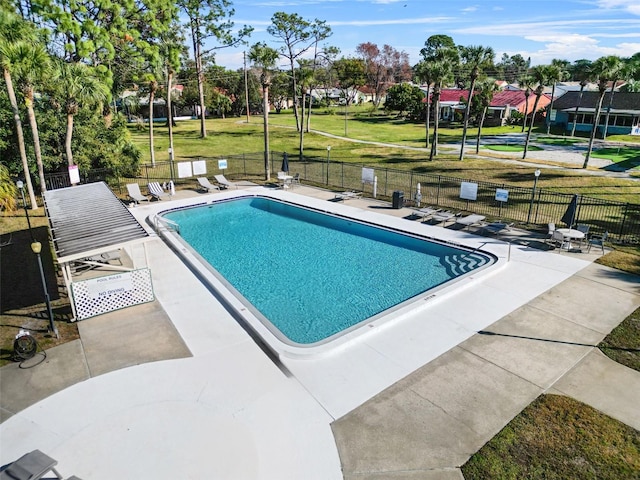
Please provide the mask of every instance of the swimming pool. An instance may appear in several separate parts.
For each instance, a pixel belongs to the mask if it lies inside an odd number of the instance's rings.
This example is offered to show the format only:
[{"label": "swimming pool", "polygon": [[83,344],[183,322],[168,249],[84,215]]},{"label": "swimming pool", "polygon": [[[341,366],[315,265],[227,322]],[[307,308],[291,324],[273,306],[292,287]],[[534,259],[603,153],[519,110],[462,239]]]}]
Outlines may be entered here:
[{"label": "swimming pool", "polygon": [[427,296],[443,286],[493,264],[496,260],[493,255],[393,230],[271,198],[244,195],[233,199],[167,211],[160,214],[179,230],[179,239],[186,244],[191,252],[209,265],[211,271],[276,338],[287,344],[299,347],[310,347],[327,343],[415,300]]}]

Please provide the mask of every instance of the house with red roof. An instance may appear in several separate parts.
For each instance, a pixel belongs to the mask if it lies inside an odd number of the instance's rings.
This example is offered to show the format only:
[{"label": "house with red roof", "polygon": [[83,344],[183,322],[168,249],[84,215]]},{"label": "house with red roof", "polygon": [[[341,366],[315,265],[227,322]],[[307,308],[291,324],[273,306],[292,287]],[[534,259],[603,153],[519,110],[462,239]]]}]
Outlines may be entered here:
[{"label": "house with red roof", "polygon": [[[518,90],[506,89],[495,93],[488,109],[485,125],[499,125],[503,124],[512,116],[514,112],[518,112],[524,115],[531,115],[535,104],[535,94],[531,93],[528,98],[528,103],[524,90]],[[439,117],[441,121],[453,121],[456,110],[462,113],[466,107],[466,103],[468,96],[468,90],[456,89],[442,89],[440,96],[440,115]],[[551,101],[550,96],[543,94],[540,98],[537,106],[538,110],[546,108]],[[432,101],[432,92],[430,92],[430,101]]]}]

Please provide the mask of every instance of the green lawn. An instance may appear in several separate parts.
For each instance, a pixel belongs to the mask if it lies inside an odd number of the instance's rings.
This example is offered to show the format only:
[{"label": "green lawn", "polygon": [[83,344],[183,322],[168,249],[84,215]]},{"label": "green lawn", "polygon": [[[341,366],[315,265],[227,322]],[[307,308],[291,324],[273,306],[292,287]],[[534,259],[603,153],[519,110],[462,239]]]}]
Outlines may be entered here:
[{"label": "green lawn", "polygon": [[[330,157],[332,161],[362,164],[430,174],[435,174],[521,187],[530,188],[535,166],[497,162],[488,158],[494,153],[487,150],[484,159],[468,158],[459,163],[455,145],[441,149],[441,154],[433,161],[428,161],[429,155],[424,146],[425,136],[424,125],[411,123],[396,118],[370,115],[363,110],[347,119],[347,138],[397,144],[420,149],[414,150],[357,143],[312,132],[304,134],[304,154],[323,158],[327,157],[327,146],[331,146]],[[248,125],[245,118],[207,119],[208,136],[203,139],[199,137],[199,121],[180,121],[175,129],[174,141],[175,159],[179,161],[200,157],[262,152],[264,148],[262,116],[252,116]],[[538,187],[560,193],[575,193],[615,201],[637,203],[640,196],[640,183],[625,179],[584,176],[580,168],[570,171],[543,168]],[[299,151],[299,134],[295,129],[295,121],[291,113],[270,114],[270,150],[277,153],[284,151],[295,157]],[[313,111],[311,128],[344,136],[344,115]],[[166,126],[157,124],[155,130],[155,149],[156,161],[168,161],[168,136]],[[134,140],[141,150],[143,162],[149,163],[148,130],[131,124],[130,131]],[[440,143],[460,141],[462,129],[440,128]],[[495,127],[483,129],[483,135],[519,132],[519,127]],[[521,160],[520,152],[514,152],[513,159]],[[470,128],[470,138],[474,137],[476,130]],[[500,152],[502,158],[510,152]]]},{"label": "green lawn", "polygon": [[638,147],[613,147],[597,149],[592,152],[592,157],[607,159],[615,163],[619,166],[623,166],[627,170],[639,167],[640,165],[640,146]]},{"label": "green lawn", "polygon": [[589,406],[567,397],[556,395],[542,395],[516,417],[462,467],[465,480],[478,480],[495,479],[506,480],[539,479],[553,480],[582,479],[615,480],[640,478],[640,432],[603,414]]}]

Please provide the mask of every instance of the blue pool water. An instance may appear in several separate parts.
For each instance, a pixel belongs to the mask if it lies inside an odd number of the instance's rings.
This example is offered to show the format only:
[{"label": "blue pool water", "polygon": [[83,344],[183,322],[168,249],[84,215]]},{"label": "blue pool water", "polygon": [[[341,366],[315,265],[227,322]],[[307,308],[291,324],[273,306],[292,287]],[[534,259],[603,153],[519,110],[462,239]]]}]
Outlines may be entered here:
[{"label": "blue pool water", "polygon": [[291,342],[306,345],[323,341],[409,299],[492,262],[493,257],[438,243],[261,197],[244,198],[169,212],[163,216],[178,224],[181,237],[198,253],[259,312],[274,327]]}]

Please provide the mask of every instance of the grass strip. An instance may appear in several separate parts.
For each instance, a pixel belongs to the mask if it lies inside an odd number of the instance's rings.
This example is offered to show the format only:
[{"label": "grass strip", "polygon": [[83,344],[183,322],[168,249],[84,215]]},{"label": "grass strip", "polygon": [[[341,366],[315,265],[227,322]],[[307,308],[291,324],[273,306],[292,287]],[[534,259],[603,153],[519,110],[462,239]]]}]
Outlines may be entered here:
[{"label": "grass strip", "polygon": [[466,480],[496,479],[507,480],[538,479],[552,480],[577,479],[619,480],[640,478],[640,432],[582,403],[565,396],[555,395],[542,395],[526,408],[475,454],[461,469]]}]

